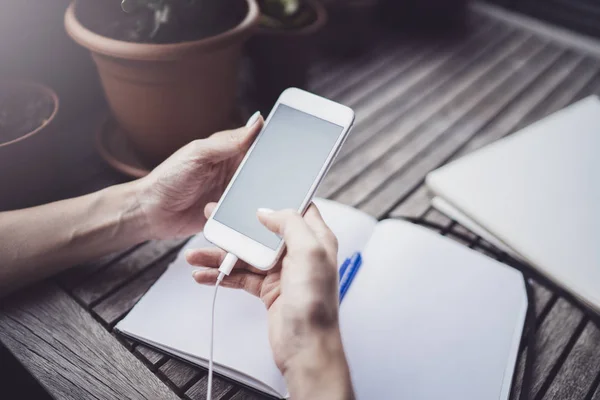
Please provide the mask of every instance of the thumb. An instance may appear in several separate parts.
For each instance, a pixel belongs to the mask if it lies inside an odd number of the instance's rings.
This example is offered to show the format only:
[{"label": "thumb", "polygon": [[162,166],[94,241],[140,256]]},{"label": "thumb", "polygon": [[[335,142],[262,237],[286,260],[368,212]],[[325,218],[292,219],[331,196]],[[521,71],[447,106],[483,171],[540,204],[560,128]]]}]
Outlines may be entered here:
[{"label": "thumb", "polygon": [[270,209],[260,208],[257,213],[258,218],[263,225],[272,232],[283,238],[289,250],[294,250],[317,244],[317,240],[313,232],[300,214],[292,210],[285,210],[276,212]]},{"label": "thumb", "polygon": [[247,151],[250,146],[263,125],[263,119],[258,111],[249,120],[247,126],[233,130],[229,130],[216,133],[211,136],[204,141],[205,154],[214,162],[223,161],[236,155],[243,154]]}]

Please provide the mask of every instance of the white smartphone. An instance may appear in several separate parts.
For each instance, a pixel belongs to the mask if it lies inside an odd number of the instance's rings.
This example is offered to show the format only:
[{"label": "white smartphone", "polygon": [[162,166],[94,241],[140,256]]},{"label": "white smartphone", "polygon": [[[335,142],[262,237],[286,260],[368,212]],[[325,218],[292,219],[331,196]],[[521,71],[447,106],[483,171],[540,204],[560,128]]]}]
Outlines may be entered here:
[{"label": "white smartphone", "polygon": [[284,244],[281,238],[264,227],[257,218],[257,210],[262,207],[275,210],[294,209],[303,213],[309,205],[318,186],[343,144],[354,121],[354,112],[348,107],[296,88],[289,88],[282,93],[256,139],[243,160],[224,193],[211,217],[205,225],[204,235],[210,242],[261,270],[267,270],[273,267],[284,249]]}]

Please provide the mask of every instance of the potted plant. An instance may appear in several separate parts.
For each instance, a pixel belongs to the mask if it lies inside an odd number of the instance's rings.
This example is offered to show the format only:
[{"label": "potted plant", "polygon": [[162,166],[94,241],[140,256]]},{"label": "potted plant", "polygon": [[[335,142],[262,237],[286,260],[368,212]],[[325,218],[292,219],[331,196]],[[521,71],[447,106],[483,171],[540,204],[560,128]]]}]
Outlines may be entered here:
[{"label": "potted plant", "polygon": [[248,42],[248,49],[252,67],[253,82],[250,91],[251,98],[258,103],[258,107],[266,116],[282,91],[289,87],[305,88],[308,68],[313,58],[315,49],[317,45],[316,35],[326,23],[327,17],[325,9],[321,3],[315,0],[258,0],[261,13],[260,25],[257,34]]},{"label": "potted plant", "polygon": [[0,82],[0,211],[35,205],[51,197],[48,192],[57,185],[57,169],[54,136],[54,126],[59,107],[59,100],[54,91],[43,85],[30,82]]},{"label": "potted plant", "polygon": [[91,51],[97,65],[106,96],[114,117],[141,155],[152,164],[157,164],[181,146],[194,139],[204,137],[229,126],[234,111],[238,71],[242,46],[258,23],[259,13],[255,0],[91,0],[76,0],[67,10],[65,20],[66,30],[74,40]]}]

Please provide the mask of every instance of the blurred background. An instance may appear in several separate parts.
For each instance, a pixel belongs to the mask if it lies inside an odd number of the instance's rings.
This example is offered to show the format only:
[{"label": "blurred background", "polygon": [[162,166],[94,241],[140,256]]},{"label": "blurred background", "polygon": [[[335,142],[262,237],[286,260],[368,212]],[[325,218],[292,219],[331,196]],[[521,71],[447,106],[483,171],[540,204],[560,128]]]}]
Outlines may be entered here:
[{"label": "blurred background", "polygon": [[[399,40],[421,34],[442,36],[465,33],[468,26],[467,0],[461,0],[164,0],[79,0],[69,16],[70,0],[3,0],[0,22],[0,210],[20,208],[79,194],[65,189],[80,186],[81,181],[91,179],[99,171],[91,169],[109,165],[124,180],[141,177],[179,147],[193,139],[240,124],[257,108],[267,115],[282,90],[291,86],[304,88],[311,74],[319,74],[312,61],[319,56],[347,59],[365,57],[378,46],[383,30],[397,34]],[[176,47],[181,43],[193,43],[187,50]]]},{"label": "blurred background", "polygon": [[[242,123],[257,108],[267,115],[282,90],[291,86],[305,88],[308,80],[327,69],[327,61],[315,66],[314,59],[356,59],[375,52],[382,38],[397,40],[444,40],[469,34],[469,0],[124,0],[79,0],[65,26],[70,0],[3,0],[0,22],[0,210],[24,207],[81,193],[65,191],[64,187],[77,187],[81,179],[90,179],[97,171],[74,173],[77,165],[96,165],[88,160],[98,158],[103,166],[109,166],[125,180],[142,176],[179,147],[193,139]],[[600,4],[594,0],[487,0],[497,5],[591,35],[600,35]],[[187,50],[175,47],[182,43],[192,43]]]}]

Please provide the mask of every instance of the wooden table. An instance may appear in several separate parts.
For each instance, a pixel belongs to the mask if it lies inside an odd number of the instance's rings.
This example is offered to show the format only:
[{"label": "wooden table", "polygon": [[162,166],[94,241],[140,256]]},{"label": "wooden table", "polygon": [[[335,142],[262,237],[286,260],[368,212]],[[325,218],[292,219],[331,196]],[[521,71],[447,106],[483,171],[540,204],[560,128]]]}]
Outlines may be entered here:
[{"label": "wooden table", "polygon": [[[349,105],[357,111],[357,126],[321,187],[320,195],[357,207],[379,218],[406,217],[430,227],[484,253],[504,259],[492,246],[430,208],[423,180],[428,171],[527,125],[583,97],[600,91],[600,62],[597,58],[484,14],[474,14],[472,32],[463,39],[430,41],[382,37],[366,55],[351,61],[322,60],[311,70],[311,90]],[[172,261],[183,241],[148,242],[131,249],[77,267],[64,274],[3,300],[0,309],[0,340],[55,398],[123,398],[202,399],[206,390],[206,370],[189,365],[117,335],[112,330]],[[513,386],[513,399],[519,395],[528,347],[534,349],[529,399],[600,399],[600,332],[595,318],[574,301],[537,278],[534,283],[535,317],[530,327],[536,328],[534,347],[524,339]],[[90,151],[81,153],[72,183],[63,188],[66,196],[80,194],[123,181],[122,177],[107,168],[89,146]],[[215,399],[257,399],[265,397],[217,376],[215,383]],[[74,122],[72,129],[85,141],[91,142],[92,129],[105,110],[95,118],[86,117]]]}]

